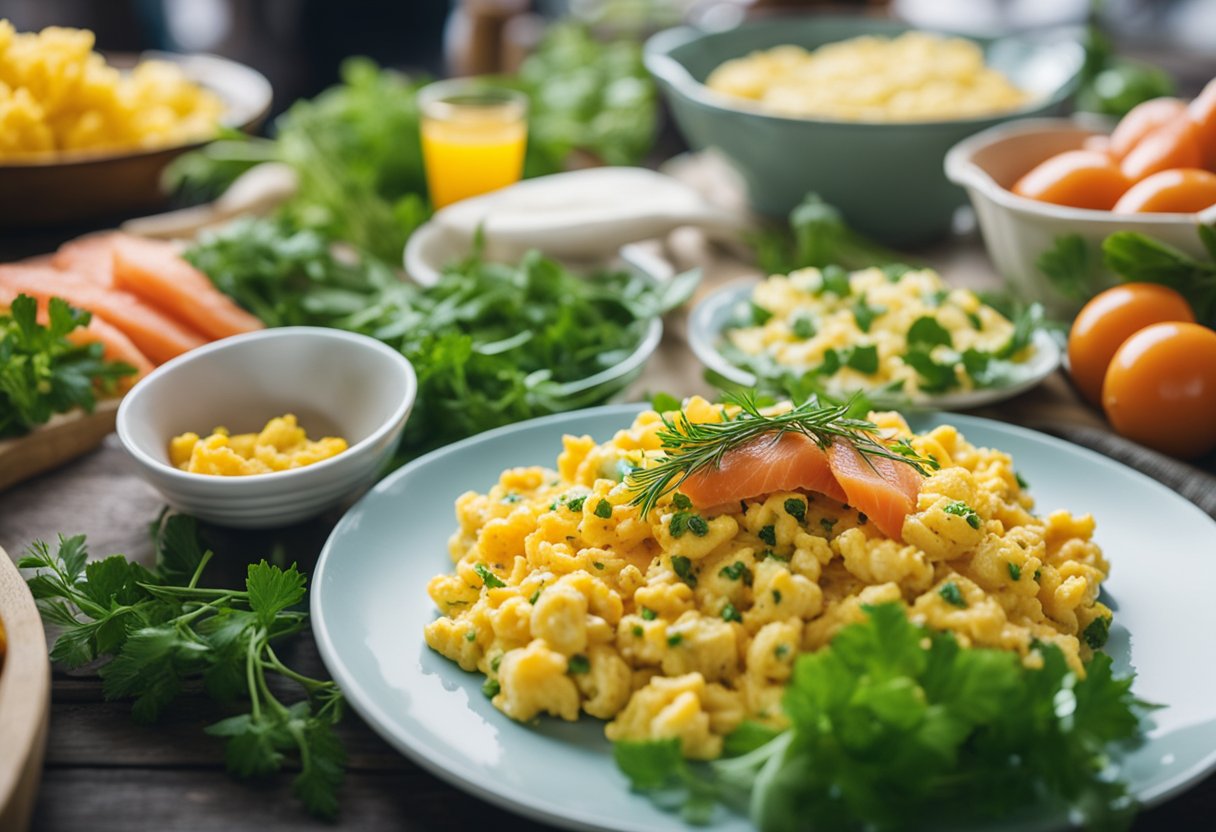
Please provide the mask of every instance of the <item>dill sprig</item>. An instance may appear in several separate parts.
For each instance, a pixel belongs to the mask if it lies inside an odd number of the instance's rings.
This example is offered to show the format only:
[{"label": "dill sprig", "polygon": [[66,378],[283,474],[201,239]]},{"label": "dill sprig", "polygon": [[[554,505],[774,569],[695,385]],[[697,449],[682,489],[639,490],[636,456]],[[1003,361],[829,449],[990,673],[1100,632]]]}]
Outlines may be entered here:
[{"label": "dill sprig", "polygon": [[723,402],[740,407],[738,412],[720,422],[692,423],[682,411],[674,420],[662,415],[664,426],[658,433],[664,455],[650,467],[633,471],[627,478],[634,493],[631,503],[640,506],[643,515],[648,514],[663,496],[677,489],[690,475],[705,468],[718,467],[726,453],[769,434],[775,442],[783,433],[801,433],[826,450],[836,436],[846,439],[866,458],[886,458],[907,464],[923,475],[940,466],[934,459],[920,457],[905,438],[888,444],[877,437],[878,426],[870,421],[848,417],[855,401],[827,405],[814,396],[785,413],[763,414],[754,396],[747,392],[723,395]]}]

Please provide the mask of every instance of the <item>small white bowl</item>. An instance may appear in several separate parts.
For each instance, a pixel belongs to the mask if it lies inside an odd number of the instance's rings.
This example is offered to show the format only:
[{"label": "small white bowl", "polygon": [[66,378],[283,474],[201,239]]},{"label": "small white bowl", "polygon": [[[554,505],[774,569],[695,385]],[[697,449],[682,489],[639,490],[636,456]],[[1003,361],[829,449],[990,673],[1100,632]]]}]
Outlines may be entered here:
[{"label": "small white bowl", "polygon": [[[417,383],[413,367],[404,356],[373,338],[331,329],[287,326],[224,339],[174,359],[145,377],[125,396],[117,414],[117,436],[138,465],[138,471],[174,508],[214,523],[238,528],[275,528],[304,520],[335,506],[374,482],[397,444],[416,397]],[[187,473],[169,464],[168,450],[171,437],[190,431],[203,434],[220,425],[235,433],[259,431],[271,417],[293,412],[311,436],[331,435],[346,438],[349,448],[334,457],[300,468],[243,478]]]},{"label": "small white bowl", "polygon": [[[1102,132],[1093,121],[1065,119],[1029,119],[996,126],[957,143],[945,156],[945,173],[951,181],[965,188],[975,211],[987,250],[998,272],[1009,281],[1013,289],[1023,297],[1041,302],[1050,315],[1071,317],[1086,299],[1063,295],[1037,266],[1038,259],[1062,236],[1076,234],[1086,241],[1093,263],[1102,264],[1101,244],[1108,235],[1121,230],[1142,232],[1199,258],[1205,255],[1198,233],[1198,225],[1216,223],[1216,205],[1196,214],[1168,213],[1125,214],[1060,206],[1019,196],[1009,190],[1021,176],[1052,155],[1081,148],[1086,138]],[[1115,283],[1115,277],[1103,267],[1095,270],[1088,297]]]},{"label": "small white bowl", "polygon": [[[690,347],[701,363],[728,381],[746,387],[754,387],[758,381],[754,374],[731,363],[718,349],[726,329],[735,318],[737,308],[747,303],[759,281],[753,277],[730,282],[706,296],[694,308],[689,318],[688,337]],[[1018,377],[1005,386],[936,394],[922,394],[914,398],[898,395],[868,394],[875,406],[917,410],[962,410],[984,406],[1014,397],[1038,385],[1059,367],[1061,356],[1061,349],[1047,332],[1040,330],[1033,335],[1034,352],[1024,364]]]}]

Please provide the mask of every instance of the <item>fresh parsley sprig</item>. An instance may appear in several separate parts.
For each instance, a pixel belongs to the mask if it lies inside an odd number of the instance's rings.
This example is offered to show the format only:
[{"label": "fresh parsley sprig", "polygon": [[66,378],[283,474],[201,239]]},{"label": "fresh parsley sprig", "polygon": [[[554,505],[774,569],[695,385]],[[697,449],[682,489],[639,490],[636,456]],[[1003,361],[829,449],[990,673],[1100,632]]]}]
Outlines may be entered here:
[{"label": "fresh parsley sprig", "polygon": [[1031,670],[1012,652],[985,648],[961,649],[954,637],[913,624],[899,605],[867,607],[867,619],[842,629],[827,648],[798,657],[781,705],[790,727],[781,731],[747,722],[725,740],[726,757],[703,768],[685,763],[676,741],[617,743],[615,758],[635,788],[671,805],[691,807],[698,819],[713,816],[705,795],[745,810],[761,832],[907,828],[910,819],[931,818],[926,827],[970,828],[979,819],[1001,817],[1035,800],[1064,805],[1089,828],[1124,829],[1137,807],[1118,778],[1113,745],[1136,740],[1142,714],[1153,707],[1133,696],[1131,677],[1115,678],[1110,657],[1096,653],[1083,677],[1073,671],[1055,645],[1037,645],[1043,666]]},{"label": "fresh parsley sprig", "polygon": [[0,439],[20,435],[50,420],[53,415],[79,408],[89,412],[94,408],[97,391],[112,392],[123,377],[133,374],[137,370],[128,364],[105,360],[101,343],[73,344],[66,336],[89,325],[91,313],[71,306],[59,297],[52,298],[47,306],[47,324],[40,324],[37,319],[37,300],[22,293],[14,299],[7,313],[0,311]]},{"label": "fresh parsley sprig", "polygon": [[[249,565],[243,589],[206,588],[199,583],[212,554],[201,547],[192,518],[178,515],[164,519],[158,534],[158,565],[155,573],[119,554],[88,563],[85,536],[61,537],[55,554],[45,542],[36,541],[17,566],[38,571],[27,582],[45,621],[61,628],[50,657],[72,668],[103,659],[98,672],[106,699],[131,699],[134,719],[154,722],[190,684],[199,682],[213,700],[242,711],[205,728],[208,734],[225,738],[228,772],[239,778],[266,777],[293,761],[300,767],[292,788],[310,813],[328,819],[338,813],[337,793],[344,777],[345,753],[332,729],[342,717],[343,697],[335,682],[307,677],[285,666],[276,653],[272,643],[307,626],[307,613],[291,609],[303,601],[306,579],[294,565],[285,570],[264,561]],[[271,676],[295,682],[304,697],[286,704],[270,688]]]},{"label": "fresh parsley sprig", "polygon": [[774,441],[783,433],[802,433],[825,450],[836,437],[847,439],[864,457],[889,459],[907,464],[923,475],[939,466],[933,460],[921,457],[904,441],[888,443],[877,437],[878,426],[867,420],[849,417],[853,403],[827,404],[813,396],[801,404],[783,413],[763,414],[754,395],[746,392],[724,394],[723,401],[740,409],[734,415],[720,422],[692,423],[682,411],[673,419],[663,414],[664,427],[657,432],[664,453],[652,466],[635,470],[626,478],[634,493],[631,504],[640,506],[643,514],[648,514],[663,496],[676,489],[695,472],[719,466],[726,453],[765,436],[771,436]]}]

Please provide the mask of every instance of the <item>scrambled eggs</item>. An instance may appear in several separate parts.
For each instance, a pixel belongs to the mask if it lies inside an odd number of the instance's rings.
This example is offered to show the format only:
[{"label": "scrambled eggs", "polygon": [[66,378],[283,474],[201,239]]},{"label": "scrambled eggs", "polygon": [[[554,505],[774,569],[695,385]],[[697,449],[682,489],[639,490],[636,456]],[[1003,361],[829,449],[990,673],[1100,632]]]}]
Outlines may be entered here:
[{"label": "scrambled eggs", "polygon": [[909,32],[892,39],[866,36],[825,45],[811,52],[795,45],[784,45],[725,62],[711,73],[705,83],[710,89],[734,97],[752,100],[768,112],[791,117],[822,117],[854,121],[909,121],[966,118],[1017,109],[1029,98],[998,71],[985,67],[983,53],[975,43],[961,38],[946,38],[922,32]]},{"label": "scrambled eggs", "polygon": [[127,74],[109,66],[101,55],[93,52],[94,36],[89,30],[49,27],[38,33],[18,34],[9,21],[0,19],[0,160],[40,161],[50,154],[86,151],[113,151],[166,146],[214,136],[224,110],[223,102],[214,94],[189,81],[177,65],[162,61],[143,61]]},{"label": "scrambled eggs", "polygon": [[[885,388],[911,396],[953,388],[971,389],[977,385],[962,358],[969,350],[991,356],[1010,341],[1014,328],[1011,322],[967,289],[950,289],[933,270],[909,271],[892,280],[881,269],[873,268],[847,275],[837,267],[822,270],[810,268],[770,277],[758,285],[752,294],[749,324],[726,330],[726,341],[748,365],[758,358],[782,369],[821,373],[828,388],[840,391]],[[909,360],[910,342],[914,352],[924,352],[936,363],[949,368],[946,379],[929,385],[916,358]]]},{"label": "scrambled eggs", "polygon": [[[1039,660],[1035,640],[1057,644],[1076,672],[1105,635],[1111,612],[1096,599],[1109,567],[1092,539],[1093,519],[1057,511],[1044,518],[1034,515],[1007,453],[973,447],[951,426],[910,438],[917,453],[939,459],[942,468],[924,481],[916,512],[903,523],[903,544],[884,537],[854,509],[817,494],[777,493],[743,503],[738,509],[673,525],[678,497],[670,494],[647,516],[640,516],[623,475],[659,455],[660,415],[647,411],[607,443],[567,435],[555,471],[534,467],[507,470],[486,495],[467,491],[455,503],[459,526],[449,545],[456,571],[433,578],[427,590],[442,614],[425,628],[426,643],[462,668],[486,674],[485,691],[499,710],[522,722],[544,713],[574,721],[582,711],[605,721],[610,740],[679,739],[686,756],[705,760],[720,755],[724,736],[746,719],[781,725],[780,699],[797,653],[824,647],[843,626],[863,619],[862,604],[902,603],[915,622],[954,633],[963,646],[979,645],[1017,651],[1030,666]],[[683,409],[692,422],[721,421],[724,408],[693,397]],[[906,436],[910,432],[898,414],[875,414],[880,426]]]},{"label": "scrambled eggs", "polygon": [[345,439],[332,436],[310,441],[293,414],[270,419],[261,432],[232,435],[224,428],[216,427],[209,436],[201,439],[197,433],[188,432],[172,439],[169,450],[171,464],[187,472],[226,476],[246,476],[303,467],[332,457],[346,450],[348,445]]}]

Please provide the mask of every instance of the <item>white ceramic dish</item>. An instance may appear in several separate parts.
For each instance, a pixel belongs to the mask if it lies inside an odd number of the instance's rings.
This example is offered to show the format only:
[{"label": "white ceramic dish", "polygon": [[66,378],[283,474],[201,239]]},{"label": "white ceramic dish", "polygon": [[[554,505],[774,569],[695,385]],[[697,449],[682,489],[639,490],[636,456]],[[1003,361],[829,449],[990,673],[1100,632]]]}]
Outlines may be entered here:
[{"label": "white ceramic dish", "polygon": [[[731,382],[748,387],[755,386],[757,379],[752,373],[733,364],[718,350],[725,329],[734,318],[738,305],[746,303],[757,282],[753,277],[729,283],[703,298],[694,308],[690,316],[688,330],[689,345],[702,364]],[[1014,397],[1038,385],[1060,366],[1061,351],[1055,340],[1041,329],[1033,335],[1034,354],[1020,367],[1020,373],[1011,383],[998,387],[923,396],[910,400],[903,397],[885,397],[880,394],[869,394],[876,406],[942,410],[964,410],[984,406]]]},{"label": "white ceramic dish", "polygon": [[[355,710],[385,739],[419,765],[472,794],[530,818],[572,829],[671,832],[688,829],[677,815],[663,812],[643,797],[629,794],[627,780],[615,769],[601,722],[586,717],[574,724],[546,718],[524,726],[496,711],[481,691],[481,675],[467,673],[426,647],[421,630],[436,614],[425,592],[431,576],[452,570],[447,541],[456,527],[453,502],[466,489],[487,489],[507,467],[553,463],[565,433],[586,434],[601,442],[629,424],[641,405],[621,405],[553,416],[488,432],[421,457],[377,484],[336,526],[315,567],[311,597],[313,628],[322,658]],[[1167,707],[1154,713],[1147,742],[1127,754],[1123,774],[1136,798],[1151,806],[1181,791],[1216,768],[1216,663],[1197,658],[1210,655],[1210,633],[1216,630],[1216,608],[1209,598],[1216,581],[1216,523],[1178,495],[1145,476],[1090,451],[1022,428],[965,416],[931,414],[912,417],[912,427],[924,430],[948,420],[976,444],[1010,451],[1041,509],[1065,508],[1097,517],[1096,539],[1114,565],[1106,593],[1116,615],[1107,647],[1120,674],[1136,669],[1135,693]],[[983,828],[1021,831],[1067,828],[1067,819],[1028,805],[1027,811]],[[708,830],[742,832],[751,827],[742,817],[724,814]]]},{"label": "white ceramic dish", "polygon": [[[964,187],[974,208],[989,255],[998,271],[1022,297],[1043,303],[1049,314],[1070,317],[1085,300],[1062,294],[1036,265],[1038,260],[1062,235],[1079,234],[1087,243],[1094,263],[1102,263],[1100,245],[1109,234],[1122,230],[1137,231],[1156,238],[1194,256],[1207,256],[1197,234],[1198,225],[1216,223],[1216,205],[1196,214],[1161,213],[1153,214],[1124,214],[1059,206],[1019,196],[1009,190],[1021,176],[1054,154],[1080,148],[1085,139],[1102,131],[1092,122],[1064,119],[1033,119],[996,126],[957,143],[945,156],[945,172],[951,181]],[[1090,296],[1113,284],[1115,276],[1100,268],[1089,291]]]},{"label": "white ceramic dish", "polygon": [[[246,528],[271,528],[305,520],[350,498],[372,483],[395,448],[416,397],[417,383],[411,363],[392,348],[366,336],[324,328],[282,327],[224,339],[169,361],[144,378],[125,396],[116,417],[119,439],[138,465],[138,472],[175,508],[221,525]],[[268,418],[293,412],[311,436],[334,435],[347,439],[350,448],[337,456],[302,468],[248,477],[223,477],[183,472],[168,463],[168,445],[171,438],[189,430],[200,434],[221,425],[236,433],[260,430]]]}]

